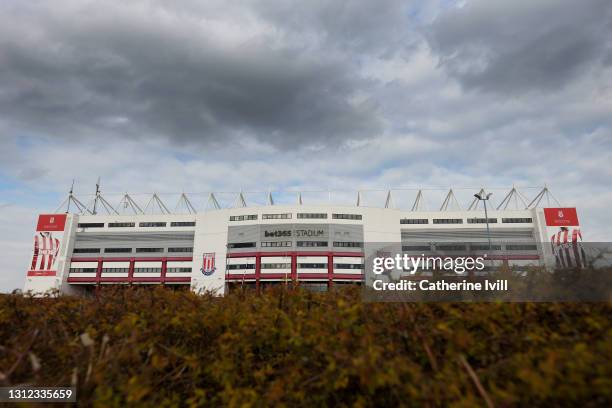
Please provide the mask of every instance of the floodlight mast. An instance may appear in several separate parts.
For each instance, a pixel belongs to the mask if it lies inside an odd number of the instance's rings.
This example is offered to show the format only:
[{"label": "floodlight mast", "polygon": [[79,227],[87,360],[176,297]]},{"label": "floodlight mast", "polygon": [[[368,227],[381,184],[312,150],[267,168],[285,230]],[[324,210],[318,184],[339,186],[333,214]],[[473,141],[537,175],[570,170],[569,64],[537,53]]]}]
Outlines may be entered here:
[{"label": "floodlight mast", "polygon": [[490,198],[492,194],[493,193],[489,193],[485,195],[484,192],[482,193],[474,194],[474,197],[481,201],[483,201],[485,214],[485,221],[486,225],[489,250],[490,251],[492,250],[491,239],[488,214],[487,209],[487,202]]}]

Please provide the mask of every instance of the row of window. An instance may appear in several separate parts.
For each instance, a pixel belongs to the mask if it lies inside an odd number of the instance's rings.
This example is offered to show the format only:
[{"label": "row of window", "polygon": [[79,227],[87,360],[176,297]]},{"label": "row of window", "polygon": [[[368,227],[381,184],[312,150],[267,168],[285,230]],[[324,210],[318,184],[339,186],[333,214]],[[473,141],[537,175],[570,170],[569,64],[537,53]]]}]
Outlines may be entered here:
[{"label": "row of window", "polygon": [[139,222],[139,227],[166,227],[167,223],[165,222],[141,222],[140,224]]},{"label": "row of window", "polygon": [[262,269],[291,269],[291,264],[289,263],[262,263],[261,266]]},{"label": "row of window", "polygon": [[255,214],[256,215],[246,215],[234,216],[230,216],[229,221],[242,221],[257,220],[258,218],[259,217]]},{"label": "row of window", "polygon": [[532,218],[502,218],[502,223],[531,223],[533,222]]},{"label": "row of window", "polygon": [[[436,250],[445,251],[464,251],[468,250],[468,245],[454,244],[450,244],[446,245],[440,244],[434,246]],[[537,245],[527,244],[508,244],[504,247],[509,251],[528,250],[537,250]],[[432,249],[430,245],[402,245],[402,251],[408,252],[431,251]],[[469,250],[489,250],[489,244],[469,244]],[[492,244],[490,250],[501,250],[503,246],[495,244]]]},{"label": "row of window", "polygon": [[[298,213],[297,216],[298,219],[327,219],[327,213]],[[362,220],[362,215],[358,214],[351,214],[336,213],[332,214],[332,219],[334,219]],[[262,214],[262,219],[292,219],[292,213],[281,213],[279,214]],[[253,214],[251,215],[246,215],[230,216],[229,221],[243,221],[258,220],[258,214]]]},{"label": "row of window", "polygon": [[[291,269],[291,263],[261,263],[261,270],[268,269]],[[301,269],[326,269],[328,265],[327,263],[298,263],[297,267]],[[227,270],[255,270],[255,264],[233,264],[227,266]],[[334,264],[334,269],[359,269],[359,270],[364,268],[364,264]]]},{"label": "row of window", "polygon": [[521,244],[517,245],[506,245],[506,249],[509,250],[537,250],[537,246],[536,245],[532,245]]},{"label": "row of window", "polygon": [[292,218],[292,214],[290,213],[282,213],[280,214],[262,214],[262,219],[290,219]]},{"label": "row of window", "polygon": [[297,216],[298,219],[326,219],[328,218],[327,213],[298,213]]},{"label": "row of window", "polygon": [[[192,267],[175,267],[171,268],[167,268],[167,273],[187,273],[192,271]],[[129,268],[103,268],[101,273],[129,273]],[[95,268],[71,268],[69,273],[93,273],[97,272]],[[134,268],[134,272],[161,272],[161,268]]]},{"label": "row of window", "polygon": [[94,273],[97,271],[96,268],[70,268],[70,273]]},{"label": "row of window", "polygon": [[236,270],[251,269],[255,269],[255,265],[253,264],[230,264],[232,265],[227,265],[227,270]]},{"label": "row of window", "polygon": [[342,242],[334,241],[333,244],[334,247],[356,248],[360,248],[363,247],[363,243],[361,242]]},{"label": "row of window", "polygon": [[490,223],[497,223],[497,218],[468,218],[467,221],[468,224],[486,224],[487,222]]},{"label": "row of window", "polygon": [[[107,224],[109,228],[130,228],[135,227],[136,223],[134,222],[112,222]],[[140,222],[138,227],[166,227],[168,223],[164,222]],[[171,222],[170,225],[172,227],[194,227],[196,222],[190,221],[179,221],[177,222]],[[77,228],[102,228],[106,225],[103,223],[79,223]]]},{"label": "row of window", "polygon": [[362,264],[334,264],[334,268],[337,269],[364,269],[364,265]]},{"label": "row of window", "polygon": [[161,268],[157,267],[142,267],[138,268],[134,268],[134,273],[161,273]]},{"label": "row of window", "polygon": [[[264,241],[260,243],[260,247],[264,248],[273,247],[292,247],[292,241]],[[296,247],[324,247],[328,246],[328,241],[296,241]],[[333,241],[333,247],[354,248],[359,248],[363,247],[363,243],[361,242]],[[227,247],[231,249],[250,248],[254,248],[257,246],[256,242],[244,242],[240,243],[229,243]]]},{"label": "row of window", "polygon": [[[502,218],[502,223],[532,223],[532,218]],[[463,224],[463,219],[433,219],[433,224]],[[401,219],[399,224],[429,224],[429,219]],[[488,222],[486,218],[467,218],[467,224],[484,224]],[[489,218],[488,223],[497,223],[499,219],[495,218]]]},{"label": "row of window", "polygon": [[[327,213],[297,213],[297,219],[327,219]],[[358,214],[332,214],[332,219],[362,220],[362,215]],[[292,219],[292,213],[281,213],[279,214],[263,214],[262,219]],[[114,222],[108,224],[108,228],[132,228],[136,226],[136,222]],[[230,216],[230,221],[243,221],[258,220],[258,214],[248,215]],[[532,223],[532,218],[502,218],[502,223]],[[463,219],[433,219],[433,224],[463,224]],[[429,219],[401,219],[399,224],[429,224]],[[167,227],[167,222],[139,222],[138,227]],[[170,222],[170,227],[194,227],[196,222],[186,221]],[[103,228],[105,223],[79,223],[78,228]],[[486,223],[486,218],[467,218],[467,224],[475,224]],[[497,218],[489,218],[489,223],[497,223]]]},{"label": "row of window", "polygon": [[433,219],[433,224],[461,224],[463,223],[463,219]]},{"label": "row of window", "polygon": [[103,268],[102,271],[102,273],[127,273],[129,272],[129,268]]},{"label": "row of window", "polygon": [[290,241],[279,241],[265,242],[266,241],[260,243],[261,248],[262,247],[290,247],[292,246],[292,242]]},{"label": "row of window", "polygon": [[[75,248],[73,251],[74,254],[92,254],[101,252],[101,248]],[[193,253],[193,247],[170,247],[166,249],[168,253]],[[104,253],[132,253],[133,248],[104,248]],[[159,253],[164,252],[164,248],[136,248],[135,251],[137,253]]]},{"label": "row of window", "polygon": [[174,267],[172,268],[167,268],[167,273],[188,273],[192,272],[192,268],[190,267]]},{"label": "row of window", "polygon": [[245,242],[241,243],[230,243],[228,244],[228,248],[232,249],[249,248],[254,248],[256,247],[256,243],[254,242]]},{"label": "row of window", "polygon": [[332,219],[339,219],[358,220],[362,220],[362,215],[358,214],[332,214]]},{"label": "row of window", "polygon": [[400,224],[428,224],[430,220],[426,219],[400,219]]},{"label": "row of window", "polygon": [[328,242],[326,241],[297,241],[296,244],[297,247],[326,247],[328,246]]}]

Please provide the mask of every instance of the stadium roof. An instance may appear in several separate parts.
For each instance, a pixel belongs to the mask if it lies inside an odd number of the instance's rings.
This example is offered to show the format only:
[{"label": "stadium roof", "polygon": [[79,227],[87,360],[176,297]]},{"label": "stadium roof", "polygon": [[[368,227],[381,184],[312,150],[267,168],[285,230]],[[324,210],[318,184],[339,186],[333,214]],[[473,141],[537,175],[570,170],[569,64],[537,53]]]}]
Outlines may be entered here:
[{"label": "stadium roof", "polygon": [[[107,193],[103,196],[98,179],[94,194],[82,194],[79,199],[74,192],[74,182],[68,195],[55,212],[61,212],[91,215],[104,214],[108,215],[167,214],[194,214],[198,212],[216,210],[224,208],[236,208],[252,206],[296,205],[345,205],[359,207],[372,207],[402,209],[408,211],[475,211],[482,207],[482,202],[474,195],[486,192],[495,192],[494,197],[502,197],[498,201],[492,197],[490,207],[497,210],[520,210],[561,205],[546,186],[540,187],[483,188],[473,188],[469,187],[455,188],[442,187],[341,190],[324,190],[234,191],[178,193]],[[176,202],[175,207],[169,207],[166,202]],[[117,200],[106,199],[111,196],[117,196]],[[532,192],[528,196],[523,191]],[[114,206],[111,201],[118,202]]]}]

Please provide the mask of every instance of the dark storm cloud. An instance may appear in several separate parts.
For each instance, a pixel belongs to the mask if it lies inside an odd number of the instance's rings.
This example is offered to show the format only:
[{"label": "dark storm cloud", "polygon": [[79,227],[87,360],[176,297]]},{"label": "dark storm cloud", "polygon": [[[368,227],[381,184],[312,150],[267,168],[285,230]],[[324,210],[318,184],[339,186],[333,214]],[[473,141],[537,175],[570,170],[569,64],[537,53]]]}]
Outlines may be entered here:
[{"label": "dark storm cloud", "polygon": [[562,88],[579,76],[597,74],[595,69],[602,64],[609,64],[612,53],[612,2],[605,0],[547,0],[541,1],[521,0],[508,2],[483,0],[468,1],[465,6],[442,13],[429,29],[427,36],[431,46],[440,56],[441,64],[452,75],[458,78],[465,87],[504,93],[511,93],[538,90],[552,91]]},{"label": "dark storm cloud", "polygon": [[177,12],[173,14],[168,9],[124,8],[104,2],[97,6],[77,7],[70,3],[63,8],[53,1],[46,10],[16,5],[0,7],[0,120],[11,126],[57,137],[96,137],[118,135],[134,137],[164,136],[185,143],[203,141],[221,142],[230,137],[252,137],[284,147],[315,143],[339,143],[347,139],[373,137],[381,128],[376,105],[369,101],[354,102],[353,93],[367,85],[344,58],[335,57],[319,49],[304,50],[305,44],[285,41],[272,30],[266,30],[265,21],[237,42],[233,30],[240,30],[239,26],[226,28],[229,39],[223,38],[223,30],[211,29],[218,16],[209,21],[205,10],[197,10],[201,15]]}]

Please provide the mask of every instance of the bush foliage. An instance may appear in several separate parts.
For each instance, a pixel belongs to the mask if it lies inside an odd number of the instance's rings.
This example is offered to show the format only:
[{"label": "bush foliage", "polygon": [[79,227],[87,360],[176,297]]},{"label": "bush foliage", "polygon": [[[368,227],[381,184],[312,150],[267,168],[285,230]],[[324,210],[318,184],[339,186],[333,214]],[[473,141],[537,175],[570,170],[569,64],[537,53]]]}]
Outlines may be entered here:
[{"label": "bush foliage", "polygon": [[76,385],[79,403],[96,406],[203,405],[366,406],[375,405],[432,406],[612,406],[612,306],[606,303],[362,303],[359,288],[349,288],[322,293],[276,288],[259,293],[236,291],[222,299],[162,288],[107,288],[94,297],[31,298],[18,295],[0,296],[0,382],[3,386],[27,383],[49,386]]}]

